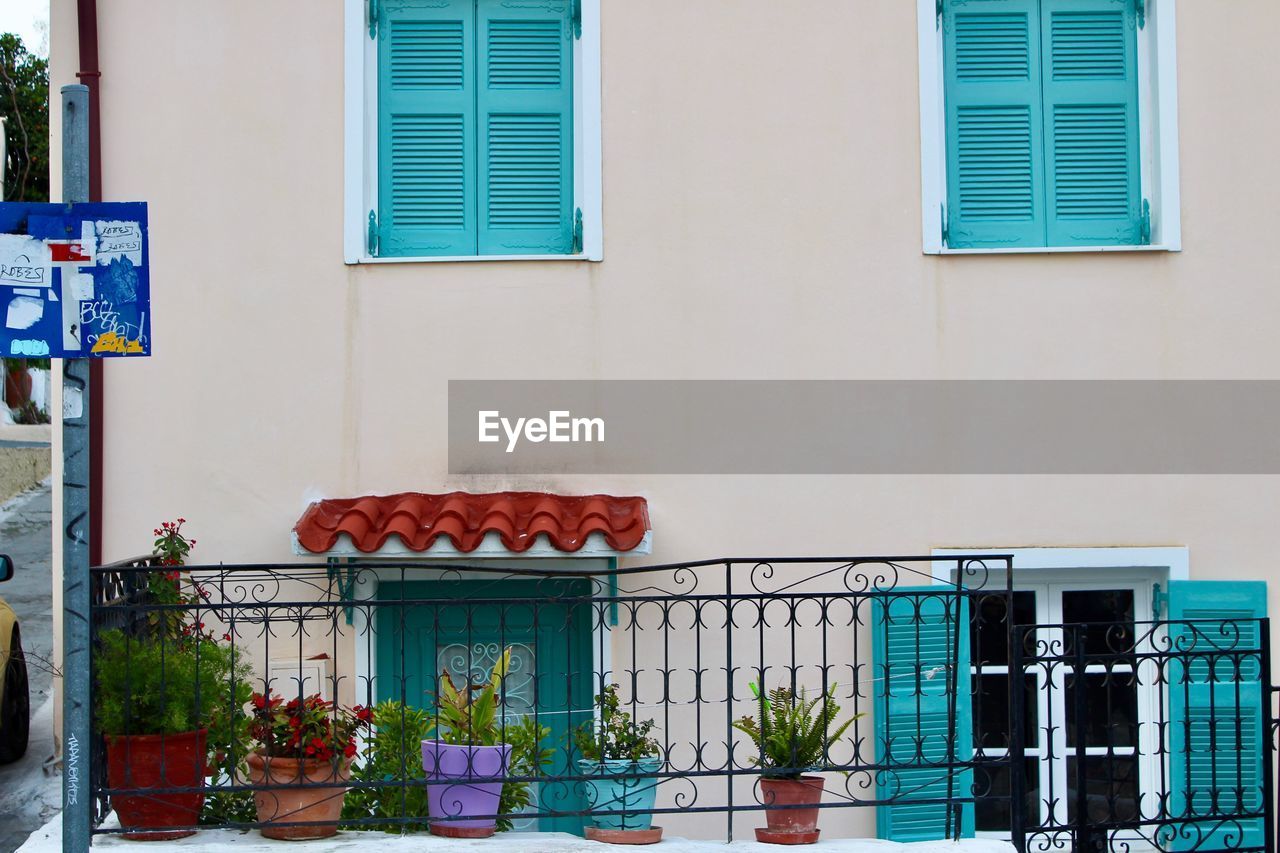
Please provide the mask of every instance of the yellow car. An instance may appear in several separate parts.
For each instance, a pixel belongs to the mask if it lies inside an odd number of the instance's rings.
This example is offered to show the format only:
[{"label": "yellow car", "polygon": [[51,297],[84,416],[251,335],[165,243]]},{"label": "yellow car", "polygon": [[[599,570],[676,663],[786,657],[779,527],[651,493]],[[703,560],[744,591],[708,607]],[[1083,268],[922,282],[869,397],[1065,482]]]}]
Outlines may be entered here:
[{"label": "yellow car", "polygon": [[[0,714],[0,765],[19,760],[27,750],[29,731],[29,698],[27,669],[21,643],[20,627],[15,613],[4,600],[0,598]],[[14,568],[12,560],[7,555],[0,555],[0,583],[13,578]]]}]

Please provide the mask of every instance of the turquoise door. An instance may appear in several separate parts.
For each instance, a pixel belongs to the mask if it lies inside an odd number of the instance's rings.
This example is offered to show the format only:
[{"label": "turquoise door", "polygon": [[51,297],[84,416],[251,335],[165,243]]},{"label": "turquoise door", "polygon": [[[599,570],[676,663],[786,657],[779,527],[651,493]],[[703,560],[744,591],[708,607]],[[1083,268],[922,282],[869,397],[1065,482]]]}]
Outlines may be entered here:
[{"label": "turquoise door", "polygon": [[[487,679],[503,648],[512,648],[511,669],[505,687],[508,720],[531,714],[552,732],[542,747],[554,750],[548,773],[556,776],[570,772],[572,729],[591,717],[593,663],[591,641],[594,606],[589,602],[590,586],[587,580],[537,580],[507,579],[415,581],[379,584],[378,596],[376,693],[378,701],[393,700],[430,710],[440,675],[447,672],[459,686],[468,676],[473,683]],[[583,809],[581,786],[573,783],[539,783],[537,798],[543,810],[574,811]],[[580,816],[516,822],[516,829],[583,833]],[[403,600],[404,606],[385,606]]]}]

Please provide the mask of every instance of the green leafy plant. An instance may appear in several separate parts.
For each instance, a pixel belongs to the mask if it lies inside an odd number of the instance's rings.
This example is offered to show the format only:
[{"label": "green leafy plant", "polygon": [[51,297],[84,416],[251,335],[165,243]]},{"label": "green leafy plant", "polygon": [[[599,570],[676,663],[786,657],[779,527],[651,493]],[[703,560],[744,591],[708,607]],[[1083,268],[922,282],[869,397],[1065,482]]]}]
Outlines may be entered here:
[{"label": "green leafy plant", "polygon": [[777,687],[765,694],[762,684],[752,683],[751,689],[759,705],[759,718],[744,716],[732,725],[749,736],[760,753],[754,760],[766,776],[798,780],[805,772],[818,768],[827,761],[830,747],[838,741],[858,716],[852,718],[830,731],[841,708],[835,701],[835,687],[809,700],[803,688],[797,694],[787,687]]},{"label": "green leafy plant", "polygon": [[28,400],[13,411],[14,423],[22,425],[50,424],[50,416],[46,411],[39,408],[33,400]]},{"label": "green leafy plant", "polygon": [[[553,757],[554,751],[541,745],[551,734],[551,728],[537,724],[532,716],[523,716],[517,724],[508,724],[502,737],[511,747],[508,775],[518,777],[536,777],[544,774]],[[502,788],[498,812],[505,815],[516,814],[532,805],[532,783],[528,781],[506,781]],[[498,831],[507,831],[514,827],[510,818],[499,818],[497,824]]]},{"label": "green leafy plant", "polygon": [[[425,778],[421,760],[420,743],[429,736],[433,723],[430,713],[393,701],[383,701],[372,710],[373,736],[367,743],[361,762],[353,771],[352,776],[357,781],[387,783],[383,786],[354,788],[347,793],[342,815],[344,820],[379,818],[422,818],[403,824],[390,824],[380,827],[387,833],[425,832],[429,828],[426,818],[428,812],[426,790],[421,783]],[[359,824],[349,828],[368,829],[369,825]]]},{"label": "green leafy plant", "polygon": [[488,681],[481,684],[467,684],[459,690],[447,672],[440,677],[440,690],[436,695],[435,735],[443,743],[455,745],[491,746],[499,744],[503,731],[498,715],[501,702],[501,687],[510,668],[511,650],[508,646],[496,662]]},{"label": "green leafy plant", "polygon": [[355,734],[372,720],[372,710],[360,706],[349,710],[325,700],[318,694],[305,697],[296,697],[287,702],[275,693],[268,696],[255,693],[252,697],[252,721],[249,732],[256,749],[265,756],[331,762],[354,759],[357,751]]},{"label": "green leafy plant", "polygon": [[591,761],[614,760],[627,760],[634,761],[659,754],[659,744],[648,735],[655,725],[653,720],[647,720],[639,723],[633,722],[630,714],[621,710],[617,684],[610,684],[605,687],[602,693],[595,696],[595,701],[600,710],[600,720],[585,722],[575,733],[575,741],[579,752],[583,758]]},{"label": "green leafy plant", "polygon": [[238,740],[247,723],[243,708],[247,695],[249,665],[234,647],[222,644],[192,626],[171,637],[159,632],[135,637],[120,629],[109,629],[98,634],[99,650],[95,658],[97,721],[100,731],[111,735],[173,734],[208,728],[211,748],[219,749]]}]

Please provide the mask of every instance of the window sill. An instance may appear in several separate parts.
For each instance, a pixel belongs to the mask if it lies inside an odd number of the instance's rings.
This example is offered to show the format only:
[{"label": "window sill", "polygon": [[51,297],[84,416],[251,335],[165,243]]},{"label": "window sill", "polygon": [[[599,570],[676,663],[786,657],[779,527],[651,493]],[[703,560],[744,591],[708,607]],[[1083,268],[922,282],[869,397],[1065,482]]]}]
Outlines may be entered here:
[{"label": "window sill", "polygon": [[959,249],[930,247],[924,250],[925,255],[980,255],[1003,254],[1042,254],[1087,253],[1146,252],[1181,252],[1181,245],[1160,244],[1162,245],[1123,245],[1089,246],[1033,247],[1011,247],[1007,248],[991,247]]},{"label": "window sill", "polygon": [[472,256],[417,256],[395,257],[373,257],[365,256],[353,259],[349,258],[344,262],[350,265],[365,264],[432,263],[510,262],[515,261],[573,261],[600,262],[604,259],[599,256],[592,256],[585,253],[568,255],[494,255]]}]

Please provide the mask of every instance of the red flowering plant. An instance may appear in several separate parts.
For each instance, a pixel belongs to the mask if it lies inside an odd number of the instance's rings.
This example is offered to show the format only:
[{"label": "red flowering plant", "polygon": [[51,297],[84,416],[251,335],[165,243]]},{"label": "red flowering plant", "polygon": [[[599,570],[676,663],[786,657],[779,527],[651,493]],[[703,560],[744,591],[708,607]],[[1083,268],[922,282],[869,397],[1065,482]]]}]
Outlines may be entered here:
[{"label": "red flowering plant", "polygon": [[372,719],[372,710],[358,705],[351,709],[345,709],[316,695],[286,701],[274,693],[269,696],[255,693],[252,698],[252,718],[250,733],[263,756],[327,762],[350,761],[356,754],[356,735],[360,729],[368,727]]},{"label": "red flowering plant", "polygon": [[[196,543],[195,539],[188,539],[181,530],[187,519],[179,518],[175,521],[166,521],[152,531],[155,537],[151,564],[163,567],[162,571],[147,572],[147,592],[150,603],[162,605],[184,605],[195,608],[209,597],[199,584],[193,584],[191,590],[184,590],[180,568]],[[149,618],[154,628],[163,628],[168,634],[203,634],[205,625],[197,619],[187,622],[184,610],[154,611]]]}]

